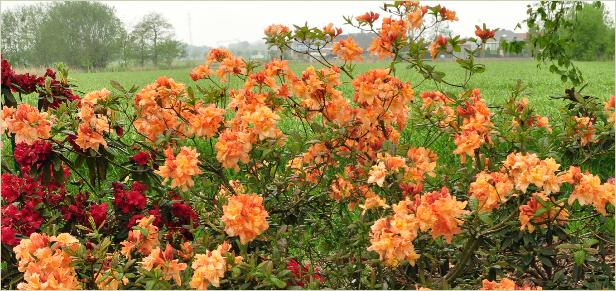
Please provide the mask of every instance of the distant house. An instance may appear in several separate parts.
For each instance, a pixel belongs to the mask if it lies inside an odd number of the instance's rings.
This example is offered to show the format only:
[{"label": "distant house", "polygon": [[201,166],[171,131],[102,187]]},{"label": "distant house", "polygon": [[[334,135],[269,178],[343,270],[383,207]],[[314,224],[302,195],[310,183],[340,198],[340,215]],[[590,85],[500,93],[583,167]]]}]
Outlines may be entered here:
[{"label": "distant house", "polygon": [[[348,37],[352,37],[355,42],[362,48],[364,52],[364,57],[369,55],[368,49],[371,43],[376,36],[375,34],[371,33],[366,33],[362,32],[360,33],[353,33],[341,35],[336,38],[336,41],[346,40]],[[294,42],[290,44],[291,48],[299,53],[292,54],[294,58],[306,59],[307,56],[302,53],[309,51],[309,48],[305,44],[298,42]],[[328,58],[337,58],[332,54],[333,47],[332,43],[330,43],[321,49],[321,53]],[[318,57],[318,53],[315,52],[310,54]]]},{"label": "distant house", "polygon": [[[487,41],[485,45],[484,57],[500,57],[505,56],[505,52],[501,48],[501,41],[505,40],[505,41],[509,42],[516,41],[528,41],[528,32],[521,33],[517,33],[510,30],[504,29],[500,29],[495,33],[495,37]],[[474,42],[467,42],[461,45],[462,50],[453,54],[463,58],[467,55],[464,49],[474,50],[477,46]]]}]

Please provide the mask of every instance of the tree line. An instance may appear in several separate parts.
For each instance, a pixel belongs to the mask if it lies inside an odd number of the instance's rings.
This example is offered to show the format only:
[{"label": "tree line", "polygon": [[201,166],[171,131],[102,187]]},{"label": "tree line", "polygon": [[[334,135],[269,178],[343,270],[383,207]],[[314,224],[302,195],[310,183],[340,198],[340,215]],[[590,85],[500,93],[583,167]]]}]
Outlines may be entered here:
[{"label": "tree line", "polygon": [[69,66],[85,69],[97,69],[104,68],[113,62],[123,66],[170,65],[173,60],[184,55],[186,45],[175,39],[173,26],[159,13],[150,13],[144,16],[132,29],[128,29],[116,15],[114,9],[100,2],[82,1],[59,2],[27,5],[4,11],[1,15],[1,24],[2,57],[10,60],[14,65],[27,66],[50,66],[61,61]]}]

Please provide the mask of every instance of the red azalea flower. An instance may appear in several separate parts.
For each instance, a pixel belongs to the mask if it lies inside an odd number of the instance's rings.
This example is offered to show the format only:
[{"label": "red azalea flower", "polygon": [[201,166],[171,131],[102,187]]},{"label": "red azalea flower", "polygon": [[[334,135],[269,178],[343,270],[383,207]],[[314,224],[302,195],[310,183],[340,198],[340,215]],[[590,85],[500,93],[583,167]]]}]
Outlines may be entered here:
[{"label": "red azalea flower", "polygon": [[137,220],[142,219],[140,218],[146,217],[142,214],[135,214],[129,219],[128,224],[128,228],[130,229],[135,225],[137,224]]},{"label": "red azalea flower", "polygon": [[191,220],[195,226],[198,222],[198,218],[197,215],[190,205],[185,204],[180,202],[176,202],[172,204],[171,213],[178,221],[178,226],[191,224]]},{"label": "red azalea flower", "polygon": [[17,232],[15,230],[8,226],[3,226],[1,229],[1,242],[9,246],[15,246],[20,243],[19,242],[20,240],[16,238],[16,236]]},{"label": "red azalea flower", "polygon": [[290,285],[304,287],[306,283],[310,283],[311,279],[314,280],[318,280],[322,285],[325,281],[325,278],[321,275],[317,273],[318,271],[315,266],[313,269],[313,274],[311,278],[309,275],[310,271],[309,269],[309,265],[301,266],[295,259],[290,259],[287,264],[287,268],[293,275],[294,279],[290,283]]},{"label": "red azalea flower", "polygon": [[112,186],[114,189],[114,200],[113,204],[124,213],[128,214],[128,213],[144,209],[147,204],[147,199],[144,193],[147,189],[147,186],[143,184],[138,182],[134,182],[132,186],[130,191],[125,190],[123,184],[114,182]]},{"label": "red azalea flower", "polygon": [[52,151],[52,146],[49,142],[41,140],[37,140],[31,145],[24,143],[20,143],[15,146],[14,153],[15,160],[19,163],[21,167],[23,172],[29,172],[34,165],[38,169],[41,163],[47,160]]},{"label": "red azalea flower", "polygon": [[143,166],[146,166],[150,158],[148,154],[146,152],[140,151],[131,158],[131,159],[135,164]]},{"label": "red azalea flower", "polygon": [[0,68],[1,74],[1,85],[2,87],[6,87],[12,90],[12,81],[14,76],[14,72],[10,64],[6,59],[2,58],[1,61],[1,70]]},{"label": "red azalea flower", "polygon": [[93,218],[94,221],[97,226],[100,226],[105,220],[107,216],[108,204],[106,203],[103,203],[99,204],[94,204],[90,205],[90,214]]}]

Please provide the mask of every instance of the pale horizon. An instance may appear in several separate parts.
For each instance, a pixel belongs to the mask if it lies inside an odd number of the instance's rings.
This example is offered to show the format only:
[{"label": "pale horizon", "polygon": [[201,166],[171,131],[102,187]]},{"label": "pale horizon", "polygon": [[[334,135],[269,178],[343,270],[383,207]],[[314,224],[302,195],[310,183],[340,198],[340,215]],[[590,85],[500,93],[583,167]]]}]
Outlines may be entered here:
[{"label": "pale horizon", "polygon": [[[383,1],[328,1],[202,1],[99,1],[114,8],[118,17],[129,30],[146,14],[152,12],[159,12],[174,26],[176,39],[191,45],[215,47],[243,41],[254,42],[262,40],[264,28],[270,24],[303,25],[307,20],[309,25],[321,27],[331,22],[343,29],[344,33],[358,32],[348,25],[343,25],[343,16],[356,16],[369,11],[379,12]],[[527,27],[523,22],[526,18],[527,5],[535,1],[421,1],[432,4],[439,4],[456,11],[460,20],[449,24],[452,33],[467,37],[473,35],[475,25],[485,23],[488,27],[512,30],[516,32],[527,32]],[[47,1],[2,1],[1,10]],[[615,2],[604,1],[604,2],[614,20]],[[522,25],[521,29],[514,30],[518,22]]]}]

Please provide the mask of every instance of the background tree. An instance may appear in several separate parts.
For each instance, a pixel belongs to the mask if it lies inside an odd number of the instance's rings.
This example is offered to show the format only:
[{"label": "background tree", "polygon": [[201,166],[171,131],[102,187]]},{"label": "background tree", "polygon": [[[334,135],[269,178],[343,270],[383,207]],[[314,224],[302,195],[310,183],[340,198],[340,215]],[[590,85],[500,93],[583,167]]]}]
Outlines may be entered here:
[{"label": "background tree", "polygon": [[22,6],[11,10],[3,11],[1,15],[1,22],[0,31],[2,46],[2,51],[3,57],[12,60],[14,65],[32,65],[33,59],[36,55],[33,50],[44,14],[47,5],[43,4],[35,4],[33,5]]},{"label": "background tree", "polygon": [[592,4],[585,4],[579,8],[577,12],[572,16],[575,23],[571,28],[562,32],[565,35],[570,35],[574,41],[570,43],[569,52],[574,59],[583,60],[598,60],[613,59],[615,42],[614,33],[614,24],[604,4],[600,2]]},{"label": "background tree", "polygon": [[124,29],[121,21],[116,17],[113,8],[98,2],[58,2],[51,5],[40,26],[35,48],[36,53],[42,58],[38,61],[42,64],[50,65],[56,62],[65,62],[69,65],[88,69],[105,67],[118,53],[121,38],[124,34]]},{"label": "background tree", "polygon": [[[141,52],[141,64],[144,65],[144,57],[148,47],[153,65],[158,66],[161,50],[166,54],[177,52],[181,49],[181,43],[173,41],[174,37],[173,27],[160,13],[149,13],[143,17],[141,21],[135,26],[135,31],[143,36],[139,41]],[[169,55],[165,55],[165,58],[169,59]]]}]

